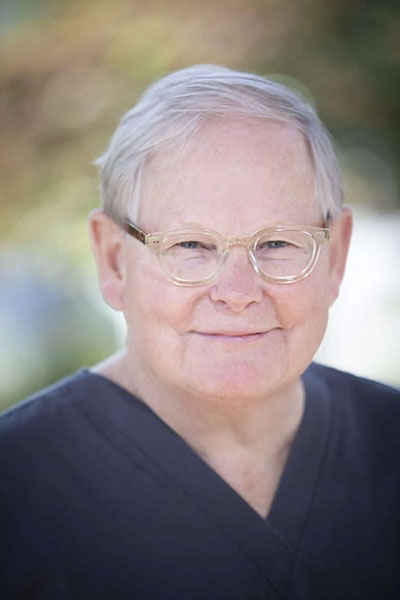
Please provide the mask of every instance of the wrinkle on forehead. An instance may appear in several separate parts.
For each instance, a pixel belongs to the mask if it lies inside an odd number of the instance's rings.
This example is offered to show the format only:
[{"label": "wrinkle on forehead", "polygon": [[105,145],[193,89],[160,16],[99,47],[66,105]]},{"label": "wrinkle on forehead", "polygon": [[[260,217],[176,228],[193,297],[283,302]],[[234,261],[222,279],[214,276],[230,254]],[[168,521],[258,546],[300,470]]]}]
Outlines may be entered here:
[{"label": "wrinkle on forehead", "polygon": [[[149,226],[159,212],[166,212],[172,220],[181,212],[182,194],[189,193],[203,202],[207,196],[214,196],[216,203],[224,191],[229,200],[226,210],[232,208],[246,210],[252,198],[263,197],[269,202],[279,204],[282,198],[287,204],[287,195],[297,190],[292,212],[306,208],[302,204],[315,204],[315,180],[314,169],[308,146],[300,131],[290,124],[271,121],[226,119],[209,123],[202,128],[182,150],[164,150],[152,157],[145,169],[142,182],[142,202],[139,208],[139,218],[144,218]],[[245,176],[250,166],[252,178]],[[270,181],[274,183],[270,186],[264,184]],[[199,198],[200,190],[203,196]]]}]

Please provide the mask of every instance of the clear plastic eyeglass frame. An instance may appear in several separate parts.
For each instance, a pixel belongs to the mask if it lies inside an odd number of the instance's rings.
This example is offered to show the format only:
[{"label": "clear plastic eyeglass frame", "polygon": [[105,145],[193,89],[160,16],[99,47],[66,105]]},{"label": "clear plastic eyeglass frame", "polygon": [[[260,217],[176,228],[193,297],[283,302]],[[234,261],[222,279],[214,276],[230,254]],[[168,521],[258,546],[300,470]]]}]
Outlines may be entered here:
[{"label": "clear plastic eyeglass frame", "polygon": [[[246,248],[250,264],[258,275],[266,282],[280,284],[288,284],[303,280],[312,272],[318,260],[322,245],[328,243],[330,236],[329,224],[331,219],[327,216],[324,227],[280,225],[261,228],[249,236],[233,236],[225,237],[214,230],[203,228],[187,228],[162,232],[146,233],[129,219],[125,219],[124,230],[143,244],[162,261],[163,250],[168,244],[170,237],[179,234],[206,234],[212,236],[219,242],[221,250],[220,260],[216,268],[210,276],[206,278],[193,280],[182,279],[173,275],[164,268],[164,274],[172,283],[182,286],[197,286],[206,285],[216,279],[222,269],[229,248],[235,246],[241,246]],[[275,232],[289,232],[305,232],[312,243],[312,248],[309,260],[305,267],[297,274],[283,277],[266,275],[259,267],[255,255],[255,251],[258,241],[263,235]]]}]

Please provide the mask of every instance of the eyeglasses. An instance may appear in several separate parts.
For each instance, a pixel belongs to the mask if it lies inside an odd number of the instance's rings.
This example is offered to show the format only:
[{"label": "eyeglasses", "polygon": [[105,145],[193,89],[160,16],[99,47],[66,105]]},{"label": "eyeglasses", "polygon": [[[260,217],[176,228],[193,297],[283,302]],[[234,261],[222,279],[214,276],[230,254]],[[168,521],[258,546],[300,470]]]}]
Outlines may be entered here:
[{"label": "eyeglasses", "polygon": [[250,236],[239,237],[235,236],[224,237],[219,233],[210,229],[192,228],[162,232],[146,233],[134,224],[131,220],[127,219],[124,228],[127,232],[150,249],[159,258],[166,277],[175,284],[185,286],[199,286],[208,284],[216,278],[221,271],[229,248],[235,246],[242,246],[246,248],[250,264],[258,275],[265,281],[273,283],[286,284],[302,280],[310,274],[316,265],[322,245],[329,241],[329,216],[326,222],[326,227],[298,226],[276,226],[261,228]]}]

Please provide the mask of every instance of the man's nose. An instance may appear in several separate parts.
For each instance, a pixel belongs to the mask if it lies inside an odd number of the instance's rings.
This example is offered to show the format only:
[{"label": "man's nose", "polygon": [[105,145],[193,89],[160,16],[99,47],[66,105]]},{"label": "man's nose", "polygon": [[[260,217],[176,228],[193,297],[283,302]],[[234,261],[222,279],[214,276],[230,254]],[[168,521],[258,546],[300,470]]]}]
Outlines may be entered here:
[{"label": "man's nose", "polygon": [[245,307],[253,303],[258,303],[261,301],[263,292],[263,283],[251,265],[245,248],[236,247],[230,249],[227,254],[221,272],[213,284],[211,285],[210,294],[211,299],[215,302],[220,302],[230,307],[233,311],[238,312],[242,311]]}]

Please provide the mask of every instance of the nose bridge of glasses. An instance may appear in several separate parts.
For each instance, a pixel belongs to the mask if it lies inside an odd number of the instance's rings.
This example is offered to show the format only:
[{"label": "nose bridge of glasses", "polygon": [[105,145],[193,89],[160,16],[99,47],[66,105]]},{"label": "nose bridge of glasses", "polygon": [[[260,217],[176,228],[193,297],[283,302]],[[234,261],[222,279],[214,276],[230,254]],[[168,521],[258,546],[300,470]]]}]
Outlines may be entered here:
[{"label": "nose bridge of glasses", "polygon": [[252,237],[248,236],[228,236],[225,241],[225,248],[227,249],[231,247],[238,246],[244,247],[248,249],[252,240]]},{"label": "nose bridge of glasses", "polygon": [[[247,260],[249,264],[246,268],[246,271],[249,267],[258,274],[258,270],[256,266],[254,257],[251,251],[251,245],[253,241],[254,236],[227,236],[224,241],[224,245],[222,257],[222,264],[221,266],[226,264],[227,259],[228,255],[228,250],[231,248],[238,248],[242,247],[246,252],[247,256]],[[232,264],[237,263],[234,258]]]}]

